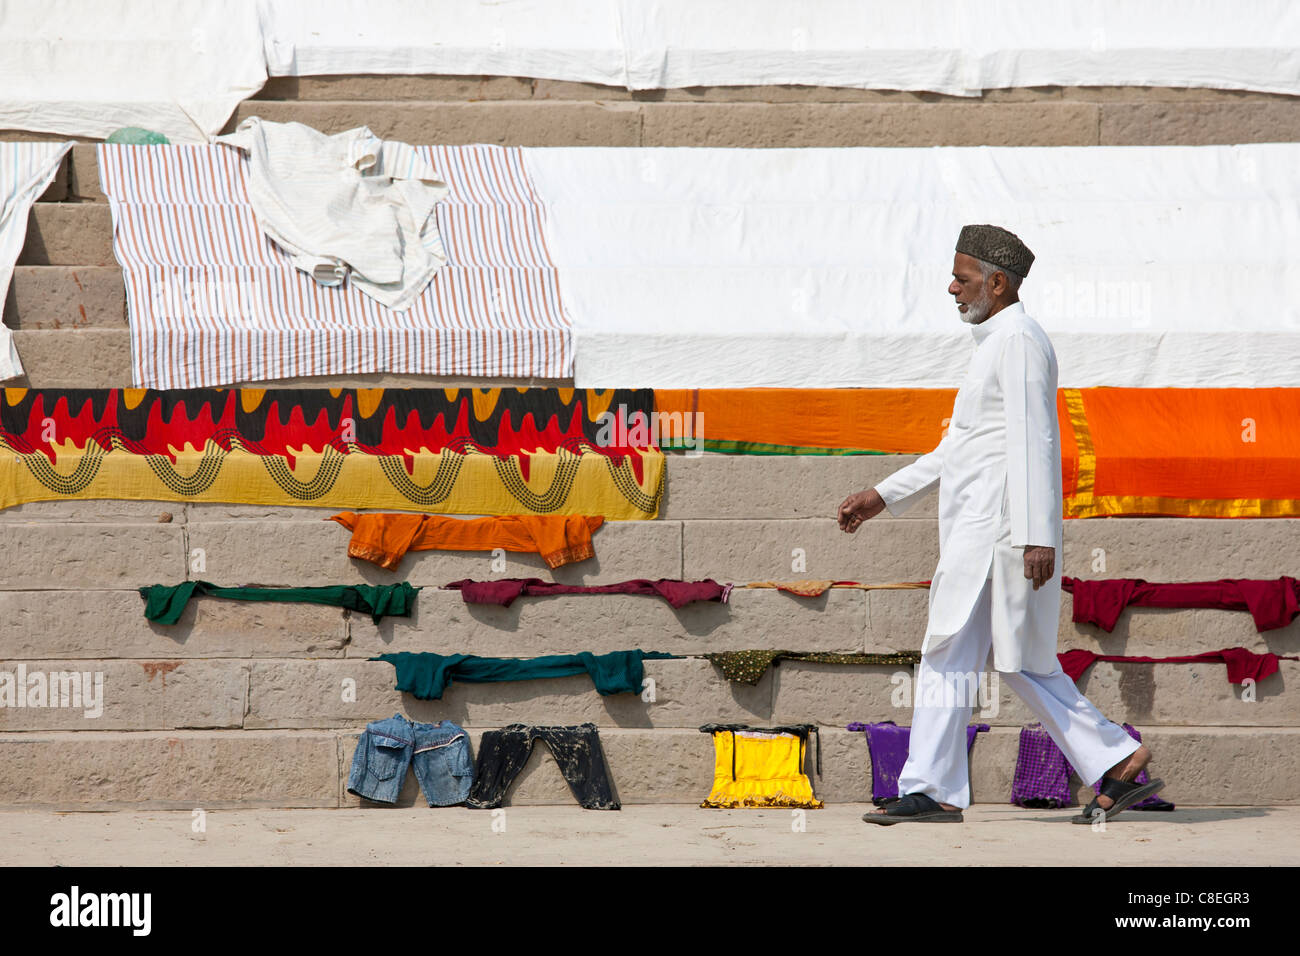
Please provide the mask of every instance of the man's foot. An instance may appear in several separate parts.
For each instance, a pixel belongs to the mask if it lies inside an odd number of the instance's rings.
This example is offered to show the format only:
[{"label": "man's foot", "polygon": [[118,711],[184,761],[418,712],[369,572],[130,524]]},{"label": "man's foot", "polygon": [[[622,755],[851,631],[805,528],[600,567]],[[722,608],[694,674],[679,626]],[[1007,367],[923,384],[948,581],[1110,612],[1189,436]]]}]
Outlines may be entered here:
[{"label": "man's foot", "polygon": [[[1144,744],[1140,744],[1138,749],[1127,758],[1106,771],[1103,778],[1112,778],[1127,782],[1133,782],[1150,761],[1151,755],[1149,750]],[[1115,802],[1109,796],[1099,795],[1096,799],[1097,805],[1104,810],[1109,810]]]},{"label": "man's foot", "polygon": [[884,808],[868,812],[862,816],[865,822],[889,826],[905,822],[914,822],[959,823],[964,821],[961,810],[950,804],[940,803],[921,793],[915,793],[887,802]]},{"label": "man's foot", "polygon": [[1070,822],[1077,824],[1088,824],[1109,821],[1129,807],[1157,793],[1164,785],[1162,780],[1154,779],[1140,786],[1134,781],[1151,759],[1150,751],[1142,744],[1134,753],[1108,770],[1100,782],[1099,794]]},{"label": "man's foot", "polygon": [[[888,808],[894,805],[902,798],[898,797],[885,799],[883,805],[868,813],[884,815]],[[938,802],[939,806],[946,811],[957,811],[961,809],[948,803]]]}]

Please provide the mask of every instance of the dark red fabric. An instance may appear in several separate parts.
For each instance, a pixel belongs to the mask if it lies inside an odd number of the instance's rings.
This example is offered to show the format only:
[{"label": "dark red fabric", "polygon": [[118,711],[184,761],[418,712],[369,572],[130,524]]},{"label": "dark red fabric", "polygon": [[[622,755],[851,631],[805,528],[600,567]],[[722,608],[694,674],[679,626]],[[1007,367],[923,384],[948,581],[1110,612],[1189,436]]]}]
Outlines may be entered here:
[{"label": "dark red fabric", "polygon": [[638,579],[608,585],[590,586],[568,585],[534,579],[504,579],[489,581],[477,581],[466,579],[445,585],[446,589],[459,589],[465,602],[471,604],[496,604],[508,607],[521,595],[536,596],[564,594],[633,594],[654,595],[664,598],[675,610],[695,601],[726,602],[731,588],[710,579],[695,582],[667,579],[654,580]]},{"label": "dark red fabric", "polygon": [[1129,605],[1166,608],[1199,608],[1247,610],[1252,614],[1257,631],[1261,632],[1287,626],[1300,614],[1300,582],[1291,577],[1282,577],[1276,580],[1224,579],[1217,581],[1177,583],[1149,583],[1144,580],[1123,578],[1092,580],[1062,577],[1062,587],[1073,594],[1073,621],[1081,623],[1092,623],[1108,632],[1113,630],[1124,607]]},{"label": "dark red fabric", "polygon": [[1258,682],[1278,671],[1280,659],[1299,660],[1295,656],[1281,656],[1271,653],[1257,654],[1241,647],[1235,647],[1196,655],[1157,658],[1140,656],[1104,655],[1081,649],[1071,650],[1057,655],[1062,668],[1076,683],[1091,664],[1097,661],[1156,663],[1223,663],[1227,665],[1229,683],[1241,684],[1246,677]]}]

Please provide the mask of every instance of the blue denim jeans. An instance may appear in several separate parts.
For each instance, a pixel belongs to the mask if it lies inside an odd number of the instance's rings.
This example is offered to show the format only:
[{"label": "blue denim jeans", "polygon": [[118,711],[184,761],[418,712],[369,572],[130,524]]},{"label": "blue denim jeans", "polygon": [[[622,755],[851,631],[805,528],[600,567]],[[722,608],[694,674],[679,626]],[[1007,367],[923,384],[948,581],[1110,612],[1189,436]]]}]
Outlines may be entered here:
[{"label": "blue denim jeans", "polygon": [[409,766],[413,766],[414,772],[429,806],[448,806],[464,802],[473,783],[473,769],[470,757],[468,736],[462,728],[449,721],[434,724],[412,723],[398,713],[392,718],[368,723],[354,753],[347,788],[349,792],[372,801],[392,804],[396,802]]}]

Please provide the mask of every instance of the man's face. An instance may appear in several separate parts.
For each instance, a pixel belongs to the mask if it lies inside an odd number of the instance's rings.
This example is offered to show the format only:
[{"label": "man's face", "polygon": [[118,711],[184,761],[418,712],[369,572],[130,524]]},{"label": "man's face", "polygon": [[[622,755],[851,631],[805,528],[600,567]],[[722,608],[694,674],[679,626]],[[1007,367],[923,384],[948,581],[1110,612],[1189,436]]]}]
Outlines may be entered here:
[{"label": "man's face", "polygon": [[962,320],[970,324],[978,324],[986,319],[993,304],[991,294],[982,276],[978,262],[973,257],[957,252],[954,257],[953,279],[948,288],[948,292],[954,296]]}]

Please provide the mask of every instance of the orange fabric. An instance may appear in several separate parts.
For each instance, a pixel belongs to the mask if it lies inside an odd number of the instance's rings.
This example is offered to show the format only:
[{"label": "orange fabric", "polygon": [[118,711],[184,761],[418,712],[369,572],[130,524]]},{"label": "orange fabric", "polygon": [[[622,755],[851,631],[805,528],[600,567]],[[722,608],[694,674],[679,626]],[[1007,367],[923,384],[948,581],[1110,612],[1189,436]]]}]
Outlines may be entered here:
[{"label": "orange fabric", "polygon": [[1066,517],[1149,514],[1207,517],[1300,516],[1300,388],[1095,388],[1060,390]]},{"label": "orange fabric", "polygon": [[465,519],[415,514],[359,514],[343,512],[330,518],[353,532],[348,551],[350,556],[364,559],[390,570],[396,567],[409,550],[445,550],[478,551],[502,548],[508,551],[540,554],[551,569],[595,556],[591,534],[603,524],[603,516],[561,515],[512,515]]},{"label": "orange fabric", "polygon": [[925,453],[936,447],[951,415],[956,389],[882,389],[860,388],[831,389],[755,388],[751,389],[655,389],[655,411],[662,413],[701,413],[701,432],[705,440],[833,449],[854,449],[893,453]]},{"label": "orange fabric", "polygon": [[[1147,514],[1194,517],[1300,517],[1300,388],[1090,388],[1057,390],[1061,438],[1065,518]],[[922,455],[937,446],[952,409],[955,391],[938,389],[755,389],[656,389],[655,408],[661,414],[698,412],[705,448],[754,453],[815,453],[822,449]]]},{"label": "orange fabric", "polygon": [[929,589],[930,581],[916,582],[896,582],[876,584],[864,584],[852,581],[838,581],[811,579],[783,582],[770,581],[752,582],[739,586],[745,588],[760,588],[775,589],[805,597],[819,597],[831,588],[844,588],[864,590],[887,589]]}]

